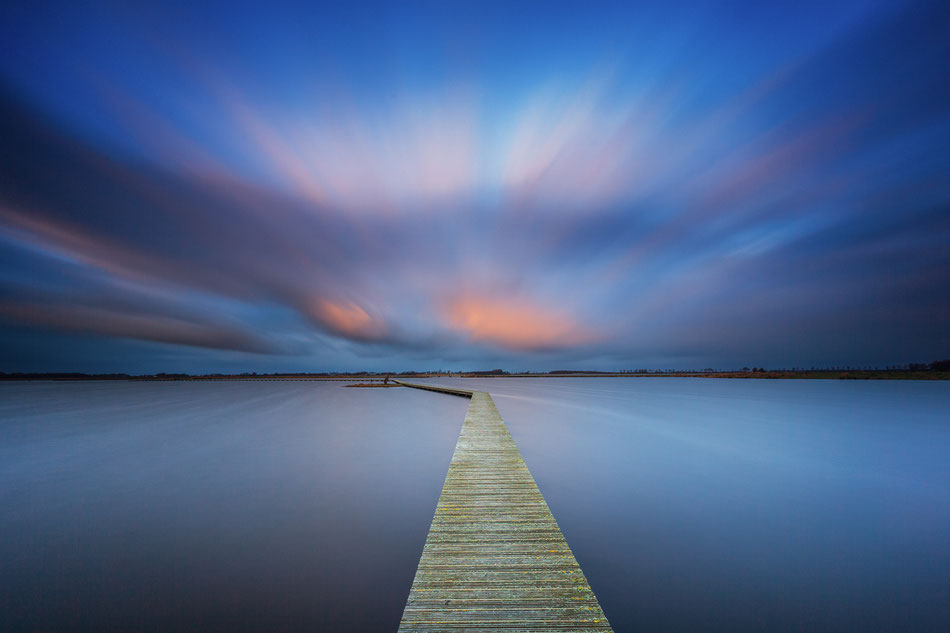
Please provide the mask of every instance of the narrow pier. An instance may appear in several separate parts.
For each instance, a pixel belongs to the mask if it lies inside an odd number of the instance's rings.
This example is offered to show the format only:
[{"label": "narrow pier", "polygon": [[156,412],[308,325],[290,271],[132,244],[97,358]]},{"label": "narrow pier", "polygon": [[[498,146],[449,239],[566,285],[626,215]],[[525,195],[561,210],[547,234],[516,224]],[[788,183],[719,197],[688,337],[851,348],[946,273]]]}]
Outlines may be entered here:
[{"label": "narrow pier", "polygon": [[563,631],[584,632],[612,631],[596,598],[488,393],[423,385],[397,381],[401,385],[472,398],[419,563],[399,629],[401,633],[465,631],[476,633],[504,630],[527,632]]}]

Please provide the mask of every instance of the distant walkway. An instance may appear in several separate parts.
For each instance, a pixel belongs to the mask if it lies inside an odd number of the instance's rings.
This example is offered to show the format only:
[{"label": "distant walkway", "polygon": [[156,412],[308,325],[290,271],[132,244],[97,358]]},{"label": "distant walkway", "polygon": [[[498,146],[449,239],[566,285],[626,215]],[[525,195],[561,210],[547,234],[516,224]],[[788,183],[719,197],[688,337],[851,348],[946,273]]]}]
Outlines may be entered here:
[{"label": "distant walkway", "polygon": [[419,563],[399,629],[403,632],[467,631],[474,633],[503,630],[530,632],[559,631],[612,631],[607,619],[488,393],[393,381],[405,386],[472,398]]}]

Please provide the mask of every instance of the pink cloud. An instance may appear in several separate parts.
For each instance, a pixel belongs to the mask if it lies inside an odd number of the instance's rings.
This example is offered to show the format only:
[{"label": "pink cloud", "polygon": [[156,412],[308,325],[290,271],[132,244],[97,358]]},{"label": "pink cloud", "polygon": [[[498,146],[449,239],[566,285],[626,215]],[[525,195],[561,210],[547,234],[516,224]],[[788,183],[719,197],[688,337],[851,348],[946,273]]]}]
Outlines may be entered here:
[{"label": "pink cloud", "polygon": [[318,298],[312,302],[309,314],[321,325],[334,334],[357,340],[377,340],[383,337],[387,331],[385,324],[381,319],[368,313],[365,309],[352,302],[336,302],[323,298]]},{"label": "pink cloud", "polygon": [[593,332],[585,325],[580,323],[565,312],[548,308],[522,298],[509,299],[465,294],[447,302],[442,311],[443,324],[449,329],[462,333],[472,341],[492,343],[514,350],[534,350],[563,348],[590,342],[594,339]]}]

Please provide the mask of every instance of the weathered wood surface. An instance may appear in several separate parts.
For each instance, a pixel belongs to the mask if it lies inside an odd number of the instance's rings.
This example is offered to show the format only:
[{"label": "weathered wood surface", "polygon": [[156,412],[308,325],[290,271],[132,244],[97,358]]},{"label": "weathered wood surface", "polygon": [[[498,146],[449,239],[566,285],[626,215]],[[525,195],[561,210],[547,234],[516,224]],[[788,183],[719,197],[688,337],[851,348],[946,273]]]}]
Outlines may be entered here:
[{"label": "weathered wood surface", "polygon": [[483,632],[503,630],[529,632],[559,631],[592,632],[611,631],[610,625],[488,393],[401,383],[407,386],[472,397],[398,630],[403,633],[453,631]]},{"label": "weathered wood surface", "polygon": [[471,398],[475,392],[474,391],[434,385],[430,385],[415,383],[411,383],[400,380],[393,379],[392,382],[403,386],[430,391]]}]

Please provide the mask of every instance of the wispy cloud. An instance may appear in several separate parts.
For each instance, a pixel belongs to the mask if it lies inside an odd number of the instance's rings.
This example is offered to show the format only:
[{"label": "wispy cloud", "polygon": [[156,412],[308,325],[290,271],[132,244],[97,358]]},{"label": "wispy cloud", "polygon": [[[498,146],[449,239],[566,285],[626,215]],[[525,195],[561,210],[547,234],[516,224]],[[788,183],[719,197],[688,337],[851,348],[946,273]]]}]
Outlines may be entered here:
[{"label": "wispy cloud", "polygon": [[509,298],[467,294],[453,298],[444,306],[441,316],[446,327],[459,332],[472,342],[494,344],[513,350],[524,351],[568,348],[594,341],[595,336],[588,326],[578,322],[561,307],[545,307],[532,302],[524,297]]},{"label": "wispy cloud", "polygon": [[[823,359],[823,346],[809,344],[809,335],[852,326],[879,337],[884,323],[917,330],[900,345],[855,340],[837,356],[906,360],[950,345],[950,272],[946,143],[950,142],[950,92],[939,71],[948,50],[938,25],[945,9],[926,3],[899,9],[885,5],[841,13],[821,29],[800,26],[756,59],[711,49],[700,36],[652,34],[657,59],[636,48],[582,65],[554,53],[539,64],[474,70],[354,83],[300,75],[280,77],[307,90],[285,90],[229,53],[201,55],[201,42],[165,34],[126,45],[156,89],[105,62],[92,42],[74,48],[83,60],[79,74],[36,53],[73,91],[79,105],[67,114],[12,66],[2,66],[7,87],[0,98],[0,283],[4,322],[201,347],[280,354],[310,349],[312,341],[328,341],[331,357],[313,359],[322,366],[359,359],[522,358],[693,358],[705,364],[743,359],[760,364],[764,340],[772,357]],[[714,29],[743,38],[749,31],[718,17]],[[880,53],[894,40],[908,44],[899,56]],[[277,45],[274,62],[288,62]]]}]

